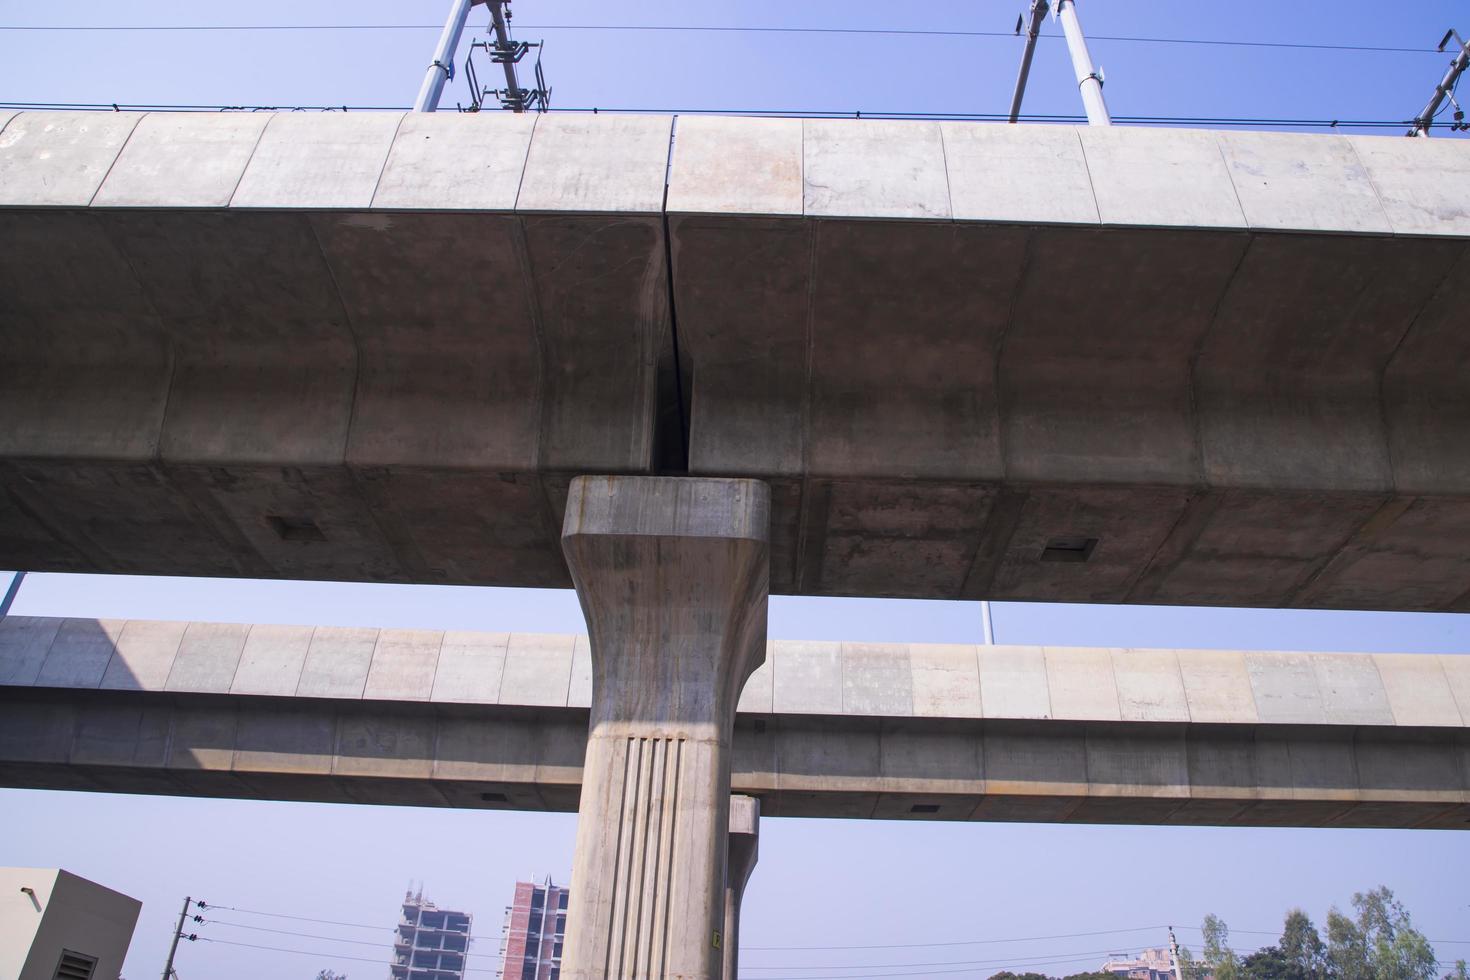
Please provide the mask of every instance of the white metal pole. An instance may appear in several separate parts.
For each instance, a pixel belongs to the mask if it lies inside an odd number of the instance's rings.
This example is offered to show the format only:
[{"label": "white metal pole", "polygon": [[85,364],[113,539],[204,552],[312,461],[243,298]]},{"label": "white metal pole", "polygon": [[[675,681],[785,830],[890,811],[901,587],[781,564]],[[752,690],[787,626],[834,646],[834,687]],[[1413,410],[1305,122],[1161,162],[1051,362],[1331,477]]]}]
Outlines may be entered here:
[{"label": "white metal pole", "polygon": [[452,0],[451,9],[435,51],[434,60],[427,69],[414,105],[414,112],[436,112],[445,83],[453,75],[453,60],[457,51],[461,35],[474,0]]},{"label": "white metal pole", "polygon": [[982,600],[981,605],[982,621],[984,641],[986,645],[995,645],[994,634],[990,600]]},{"label": "white metal pole", "polygon": [[1070,53],[1089,125],[1096,126],[1111,126],[1111,119],[1104,99],[1102,80],[1091,59],[1075,8],[1075,0],[1059,0],[1056,8]]}]

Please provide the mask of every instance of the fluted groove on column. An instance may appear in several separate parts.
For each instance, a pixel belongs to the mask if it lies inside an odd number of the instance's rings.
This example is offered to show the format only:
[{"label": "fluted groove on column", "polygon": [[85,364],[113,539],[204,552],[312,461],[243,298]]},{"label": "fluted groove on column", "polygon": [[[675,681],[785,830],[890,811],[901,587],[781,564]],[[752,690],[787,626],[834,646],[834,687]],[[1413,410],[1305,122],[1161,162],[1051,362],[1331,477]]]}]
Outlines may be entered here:
[{"label": "fluted groove on column", "polygon": [[617,845],[614,861],[612,900],[609,910],[608,935],[622,939],[607,945],[604,975],[609,978],[663,977],[670,939],[669,912],[674,890],[675,830],[684,738],[629,737],[622,741],[623,769]]}]

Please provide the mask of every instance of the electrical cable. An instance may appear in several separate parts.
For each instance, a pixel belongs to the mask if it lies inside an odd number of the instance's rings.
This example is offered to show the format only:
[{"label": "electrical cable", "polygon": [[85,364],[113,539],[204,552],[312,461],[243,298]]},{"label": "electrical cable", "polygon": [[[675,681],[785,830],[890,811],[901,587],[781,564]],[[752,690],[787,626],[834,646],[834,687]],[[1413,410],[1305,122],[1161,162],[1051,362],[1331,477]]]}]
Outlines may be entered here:
[{"label": "electrical cable", "polygon": [[[791,34],[1009,38],[1015,36],[1011,31],[879,28],[793,27],[747,25],[520,24],[520,30],[712,33],[778,33]],[[439,24],[266,24],[172,25],[0,25],[0,31],[27,32],[84,32],[200,31],[205,32],[250,31],[379,31],[442,30]],[[1196,38],[1147,37],[1118,35],[1090,35],[1088,40],[1121,42],[1392,53],[1437,54],[1437,49],[1361,44],[1332,44]],[[1060,39],[1060,34],[1039,34],[1043,38]]]},{"label": "electrical cable", "polygon": [[[214,919],[206,919],[204,923],[303,938],[317,939],[326,941],[384,948],[392,948],[394,943],[390,941],[355,940],[262,927]],[[465,950],[449,950],[464,956],[487,957],[499,958],[501,954],[472,952]],[[475,937],[466,937],[472,941]]]},{"label": "electrical cable", "polygon": [[[336,959],[392,966],[388,960],[349,956],[331,951],[318,951],[294,949],[216,939],[199,935],[196,941],[230,946],[313,956],[326,956]],[[487,968],[465,966],[462,972],[477,973],[497,973],[501,971]]]},{"label": "electrical cable", "polygon": [[[690,109],[686,108],[621,108],[588,107],[551,109],[555,112],[586,114],[730,115],[781,118],[841,119],[848,118],[930,121],[1004,121],[1010,117],[1005,113],[874,112],[855,110]],[[1412,124],[1413,120],[1299,119],[1257,117],[1155,116],[1113,116],[1114,123],[1162,126],[1180,125],[1199,126],[1396,129]],[[93,111],[409,111],[409,106],[275,106],[54,102],[0,102],[0,109]],[[1085,116],[1072,114],[1023,114],[1019,119],[1029,122],[1068,124],[1087,122]]]},{"label": "electrical cable", "polygon": [[1087,932],[1002,939],[984,939],[951,941],[928,943],[909,943],[851,946],[741,946],[742,951],[790,951],[809,950],[813,951],[834,950],[897,949],[1000,944],[1090,937],[1166,930],[1167,926],[1154,926]]}]

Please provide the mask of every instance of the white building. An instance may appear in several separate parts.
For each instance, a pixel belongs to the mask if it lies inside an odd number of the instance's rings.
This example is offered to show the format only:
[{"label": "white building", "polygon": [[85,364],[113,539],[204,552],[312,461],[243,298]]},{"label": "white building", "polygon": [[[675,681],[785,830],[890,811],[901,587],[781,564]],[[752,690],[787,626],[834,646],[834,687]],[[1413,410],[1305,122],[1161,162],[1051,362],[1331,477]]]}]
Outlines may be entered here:
[{"label": "white building", "polygon": [[61,869],[0,868],[0,976],[8,980],[118,980],[141,908],[141,902]]}]

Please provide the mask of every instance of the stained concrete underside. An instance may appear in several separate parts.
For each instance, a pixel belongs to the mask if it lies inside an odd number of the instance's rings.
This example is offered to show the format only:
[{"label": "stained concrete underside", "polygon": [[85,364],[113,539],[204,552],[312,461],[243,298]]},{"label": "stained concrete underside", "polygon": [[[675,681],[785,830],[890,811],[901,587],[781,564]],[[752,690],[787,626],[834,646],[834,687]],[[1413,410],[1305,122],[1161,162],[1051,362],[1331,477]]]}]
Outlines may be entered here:
[{"label": "stained concrete underside", "polygon": [[[732,790],[759,798],[764,815],[917,819],[1470,829],[1470,658],[1449,656],[776,642],[742,695],[734,743]],[[0,624],[0,785],[251,798],[571,811],[578,808],[592,674],[585,637],[11,617]]]},{"label": "stained concrete underside", "polygon": [[[1470,147],[1461,141],[911,122],[541,115],[0,113],[0,565],[27,569],[567,587],[558,538],[569,478],[580,473],[682,472],[763,478],[772,484],[771,588],[775,593],[1422,610],[1470,610],[1470,346],[1460,287],[1470,275]],[[1049,543],[1083,548],[1087,561],[1046,560]]]}]

